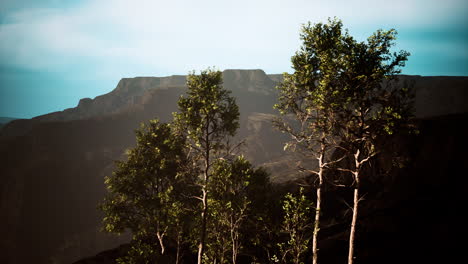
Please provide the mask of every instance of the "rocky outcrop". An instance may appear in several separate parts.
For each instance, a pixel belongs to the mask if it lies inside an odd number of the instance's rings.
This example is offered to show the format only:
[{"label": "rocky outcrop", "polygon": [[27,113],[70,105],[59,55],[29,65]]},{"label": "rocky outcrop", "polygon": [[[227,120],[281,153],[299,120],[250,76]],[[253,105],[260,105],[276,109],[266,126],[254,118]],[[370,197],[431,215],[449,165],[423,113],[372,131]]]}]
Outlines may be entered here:
[{"label": "rocky outcrop", "polygon": [[157,90],[180,89],[185,89],[186,76],[170,76],[168,77],[147,77],[125,78],[121,79],[115,89],[109,93],[97,97],[93,99],[87,98],[80,99],[78,106],[74,108],[70,108],[60,112],[56,112],[32,118],[35,120],[42,121],[65,121],[86,119],[121,113],[143,105],[148,98],[148,94],[152,93]]},{"label": "rocky outcrop", "polygon": [[229,86],[232,91],[249,92],[257,93],[267,95],[274,93],[275,82],[267,76],[263,70],[256,69],[258,70],[227,70],[223,72],[223,81],[224,85]]}]

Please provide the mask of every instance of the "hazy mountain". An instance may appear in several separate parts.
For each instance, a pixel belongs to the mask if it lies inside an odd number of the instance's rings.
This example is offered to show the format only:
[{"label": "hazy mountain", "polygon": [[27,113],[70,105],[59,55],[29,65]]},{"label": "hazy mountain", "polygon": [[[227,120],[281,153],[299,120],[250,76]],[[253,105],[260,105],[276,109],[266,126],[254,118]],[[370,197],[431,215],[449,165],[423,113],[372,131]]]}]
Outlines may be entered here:
[{"label": "hazy mountain", "polygon": [[[142,77],[122,79],[114,90],[107,94],[92,99],[88,98],[82,99],[76,107],[26,120],[14,120],[0,129],[0,198],[0,211],[3,215],[0,219],[0,263],[70,263],[79,259],[116,246],[128,240],[128,237],[119,238],[99,232],[101,214],[95,209],[105,193],[103,177],[112,172],[114,160],[122,159],[124,151],[135,144],[134,130],[141,123],[153,118],[170,121],[172,112],[177,111],[177,100],[186,89],[184,76]],[[416,105],[416,116],[425,119],[424,123],[427,128],[419,141],[404,145],[420,160],[415,164],[431,177],[422,178],[422,185],[436,180],[455,159],[451,153],[464,154],[454,142],[460,142],[467,129],[455,129],[458,123],[468,121],[464,114],[448,120],[444,116],[468,112],[468,77],[436,77],[402,76],[400,81],[411,81],[415,83]],[[223,74],[225,88],[233,92],[241,111],[241,124],[238,139],[246,139],[245,156],[255,164],[265,166],[272,174],[272,180],[280,183],[295,178],[294,162],[290,155],[283,152],[284,136],[272,128],[271,119],[275,113],[272,107],[276,100],[275,86],[281,79],[281,75],[267,75],[261,70],[226,70]],[[441,165],[433,158],[439,155],[443,166],[430,169],[424,167],[425,162],[431,162],[431,166]],[[405,190],[396,201],[407,199],[418,190],[412,192]],[[421,179],[415,176],[405,180],[416,186]],[[443,124],[448,129],[436,127]]]},{"label": "hazy mountain", "polygon": [[0,128],[2,127],[9,122],[14,120],[19,118],[4,117],[0,117]]}]

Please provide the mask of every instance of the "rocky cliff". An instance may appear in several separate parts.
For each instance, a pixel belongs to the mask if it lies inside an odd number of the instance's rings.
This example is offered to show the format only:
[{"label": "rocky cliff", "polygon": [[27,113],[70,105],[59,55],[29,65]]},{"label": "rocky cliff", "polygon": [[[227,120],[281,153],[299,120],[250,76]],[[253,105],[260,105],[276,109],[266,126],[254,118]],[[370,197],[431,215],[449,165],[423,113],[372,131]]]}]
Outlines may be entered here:
[{"label": "rocky cliff", "polygon": [[[91,99],[81,99],[77,107],[27,120],[16,120],[7,124],[0,132],[0,198],[0,210],[3,216],[0,220],[0,263],[70,263],[79,259],[116,246],[128,240],[128,237],[119,238],[99,233],[101,215],[95,208],[105,193],[103,177],[112,172],[114,160],[121,159],[125,150],[134,145],[134,129],[141,123],[153,118],[169,121],[172,113],[177,110],[176,101],[185,90],[185,76],[143,77],[122,79],[114,90],[107,94]],[[233,92],[241,111],[241,124],[238,139],[246,139],[245,155],[257,165],[264,165],[272,174],[272,180],[283,182],[295,177],[294,163],[282,147],[285,137],[273,129],[270,121],[275,113],[272,107],[276,99],[275,84],[282,79],[280,75],[268,75],[260,70],[226,70],[223,74],[224,86]],[[468,121],[465,117],[448,121],[444,116],[468,112],[468,77],[437,77],[401,76],[402,80],[413,81],[416,95],[416,116],[428,120],[439,117],[440,122],[428,121],[428,126],[435,126],[428,130],[424,143],[411,145],[415,156],[418,160],[416,171],[423,170],[429,173],[441,170],[431,178],[439,179],[453,174],[444,171],[452,163],[463,163],[463,159],[448,155],[462,136],[450,137],[458,123]],[[443,148],[444,154],[439,160],[445,167],[436,167],[429,169],[424,164],[438,164],[436,157]],[[406,189],[405,199],[412,199],[410,194],[419,192]],[[416,185],[421,179],[413,176],[411,186]],[[445,130],[439,126],[451,126],[453,130]],[[406,182],[397,187],[405,188]],[[464,133],[468,131],[460,129],[460,133]]]}]

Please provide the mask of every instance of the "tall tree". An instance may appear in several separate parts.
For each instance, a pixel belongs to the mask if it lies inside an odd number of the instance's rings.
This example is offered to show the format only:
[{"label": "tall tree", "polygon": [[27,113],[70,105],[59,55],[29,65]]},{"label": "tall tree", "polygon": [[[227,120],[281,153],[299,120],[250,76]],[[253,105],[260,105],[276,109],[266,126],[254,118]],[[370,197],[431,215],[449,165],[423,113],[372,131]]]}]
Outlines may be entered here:
[{"label": "tall tree", "polygon": [[200,187],[200,195],[195,197],[201,202],[201,208],[200,213],[201,221],[200,234],[198,246],[198,264],[202,263],[204,254],[206,247],[206,234],[209,211],[208,186],[210,182],[213,169],[213,165],[216,160],[225,155],[227,147],[226,141],[229,137],[234,135],[239,126],[239,110],[234,98],[230,96],[230,92],[222,88],[222,72],[209,69],[202,71],[198,76],[194,72],[188,75],[187,82],[188,90],[187,95],[180,98],[178,104],[180,112],[175,114],[175,121],[179,130],[186,134],[187,138],[187,143],[190,149],[195,165],[199,170],[198,186]]},{"label": "tall tree", "polygon": [[344,92],[342,97],[346,99],[337,111],[338,113],[341,127],[340,132],[341,146],[350,154],[352,162],[348,167],[338,169],[350,172],[354,180],[353,213],[350,231],[348,263],[352,264],[354,260],[354,248],[360,198],[360,186],[363,175],[363,169],[381,150],[378,143],[386,140],[395,132],[408,125],[413,113],[412,98],[409,92],[410,88],[407,83],[397,84],[396,80],[409,55],[407,51],[391,52],[397,32],[392,29],[387,31],[379,30],[369,37],[366,42],[358,42],[348,36],[346,43],[347,47],[342,64],[343,70],[341,74],[341,86]]},{"label": "tall tree", "polygon": [[279,97],[275,108],[279,110],[281,117],[274,120],[274,125],[281,131],[290,135],[292,140],[285,145],[285,149],[289,149],[301,153],[308,161],[316,161],[312,166],[300,166],[300,169],[317,177],[316,190],[316,202],[314,228],[312,242],[313,264],[318,263],[318,238],[320,227],[320,220],[322,204],[322,192],[324,185],[324,174],[329,167],[341,159],[332,159],[331,153],[337,148],[336,133],[338,124],[336,110],[344,101],[340,85],[340,80],[343,69],[341,63],[345,58],[346,40],[348,36],[342,34],[342,23],[338,20],[329,20],[328,24],[319,23],[315,25],[307,24],[303,26],[301,35],[302,45],[300,49],[291,59],[294,72],[293,74],[284,73],[282,82],[278,85]]},{"label": "tall tree", "polygon": [[[187,194],[191,192],[186,182],[191,182],[190,164],[185,147],[185,138],[175,133],[169,124],[161,123],[157,120],[151,120],[148,125],[142,125],[140,129],[136,131],[137,142],[136,147],[127,151],[128,160],[115,162],[117,167],[113,174],[105,178],[105,183],[109,192],[104,201],[100,206],[104,213],[104,229],[109,232],[120,233],[128,229],[132,232],[135,241],[152,250],[147,250],[145,260],[152,262],[157,255],[165,253],[166,237],[179,238],[183,230],[182,218],[185,212],[184,208],[191,202],[181,194]],[[156,254],[156,247],[143,241],[158,241],[160,254]],[[176,239],[179,247],[182,240]]]},{"label": "tall tree", "polygon": [[284,74],[284,80],[279,86],[279,102],[276,107],[284,117],[275,121],[276,126],[292,136],[293,140],[284,147],[311,154],[317,161],[316,170],[306,169],[318,177],[316,210],[313,243],[313,264],[317,263],[318,255],[317,241],[320,224],[321,195],[324,171],[344,158],[344,156],[331,161],[329,153],[339,148],[350,154],[353,164],[338,169],[350,172],[354,180],[354,192],[353,215],[350,232],[348,263],[353,263],[355,234],[360,198],[359,189],[363,166],[378,153],[377,141],[389,135],[402,124],[406,124],[411,114],[411,99],[408,88],[395,85],[396,74],[400,73],[400,67],[404,66],[409,53],[402,51],[392,54],[390,50],[396,37],[396,30],[383,31],[379,30],[368,38],[367,42],[358,42],[343,29],[342,21],[335,19],[329,19],[328,23],[307,24],[303,26],[301,37],[303,44],[301,48],[292,58],[294,74]]}]

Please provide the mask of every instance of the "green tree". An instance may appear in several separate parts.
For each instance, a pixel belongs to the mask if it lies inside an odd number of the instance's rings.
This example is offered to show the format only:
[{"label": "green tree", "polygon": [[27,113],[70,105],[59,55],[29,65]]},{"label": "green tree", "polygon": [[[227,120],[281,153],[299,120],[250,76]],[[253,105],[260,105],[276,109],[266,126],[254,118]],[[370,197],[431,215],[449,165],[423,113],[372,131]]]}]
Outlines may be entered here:
[{"label": "green tree", "polygon": [[276,241],[278,241],[281,226],[282,206],[280,197],[282,197],[284,192],[279,192],[275,185],[270,182],[269,175],[266,170],[261,167],[255,169],[253,176],[250,177],[248,187],[246,190],[248,199],[250,203],[247,217],[241,228],[241,232],[243,235],[243,254],[251,256],[251,263],[268,263],[277,248]]},{"label": "green tree", "polygon": [[239,126],[239,110],[234,98],[230,96],[230,92],[222,88],[222,72],[209,69],[201,72],[198,76],[194,73],[189,74],[187,81],[188,90],[187,95],[180,98],[178,103],[180,112],[175,114],[175,122],[182,133],[186,134],[187,142],[192,158],[195,162],[195,166],[198,170],[200,176],[196,184],[200,187],[200,195],[195,197],[201,202],[200,218],[201,217],[200,235],[198,245],[198,264],[201,264],[206,248],[206,234],[209,211],[209,197],[208,187],[210,182],[213,169],[213,164],[220,158],[225,155],[228,147],[227,140],[231,135],[233,137]]},{"label": "green tree", "polygon": [[352,162],[345,168],[340,169],[351,173],[354,181],[353,213],[350,232],[349,245],[348,263],[352,264],[354,260],[354,249],[356,228],[359,209],[360,195],[360,185],[364,167],[370,160],[381,152],[378,142],[384,142],[397,131],[408,126],[413,113],[412,97],[409,92],[410,88],[407,83],[397,85],[397,78],[396,74],[400,73],[409,55],[407,51],[391,52],[397,32],[392,29],[387,31],[379,30],[370,36],[366,42],[358,42],[347,36],[347,49],[342,62],[341,86],[344,91],[343,96],[346,100],[337,111],[341,127],[340,132],[341,146],[350,154]]},{"label": "green tree", "polygon": [[[212,255],[219,253],[220,257],[220,261],[215,263],[223,263],[229,258],[224,256],[227,252],[231,252],[231,263],[237,263],[238,256],[243,247],[247,237],[242,237],[242,232],[247,223],[247,220],[253,216],[252,207],[253,199],[252,201],[251,189],[258,189],[257,183],[262,182],[267,177],[266,172],[262,169],[254,169],[250,163],[242,156],[238,156],[231,160],[225,159],[221,159],[216,162],[213,167],[213,173],[209,190],[211,193],[211,208],[212,221],[209,236],[215,236],[213,245],[208,245],[214,249],[210,251]],[[213,258],[210,262],[214,264]]]},{"label": "green tree", "polygon": [[320,222],[321,193],[324,171],[341,161],[345,156],[332,160],[330,154],[337,149],[344,150],[353,162],[347,166],[338,166],[339,170],[350,172],[354,181],[354,194],[353,215],[350,234],[348,263],[352,263],[354,258],[354,241],[360,197],[359,189],[363,166],[379,152],[376,142],[383,140],[401,127],[407,124],[412,112],[411,97],[407,86],[403,87],[396,85],[396,77],[410,53],[403,51],[393,53],[389,50],[394,44],[396,33],[394,29],[387,31],[379,30],[368,38],[367,42],[358,42],[343,29],[342,21],[336,19],[329,19],[328,23],[307,24],[302,27],[301,39],[303,43],[302,47],[292,58],[294,74],[284,74],[284,80],[279,86],[279,102],[276,107],[284,117],[275,121],[277,127],[291,135],[293,140],[284,147],[310,154],[317,160],[317,170],[302,168],[318,176],[317,197],[313,243],[313,264],[317,263],[318,255],[317,241]]},{"label": "green tree", "polygon": [[[112,175],[105,178],[105,183],[108,190],[108,194],[100,206],[105,215],[103,221],[105,231],[119,233],[124,232],[127,228],[132,232],[134,240],[145,247],[134,248],[128,259],[133,253],[150,261],[155,259],[158,251],[162,256],[165,252],[166,237],[170,236],[177,241],[178,259],[181,242],[181,234],[184,230],[182,219],[190,202],[185,195],[191,192],[186,182],[191,182],[190,164],[185,149],[185,138],[181,135],[175,133],[169,124],[161,123],[157,120],[151,120],[148,125],[142,124],[141,128],[135,132],[137,141],[136,147],[127,151],[128,160],[116,162],[116,169]],[[158,250],[152,244],[146,241],[154,241],[159,244]],[[150,246],[153,250],[147,250]]]},{"label": "green tree", "polygon": [[295,264],[304,263],[301,261],[303,254],[308,250],[309,236],[311,224],[311,220],[309,217],[312,203],[308,200],[303,192],[303,188],[301,187],[297,196],[290,193],[286,194],[283,204],[284,217],[283,224],[283,232],[287,233],[289,237],[288,242],[279,244],[282,255],[281,262],[284,263],[290,263],[289,259]]},{"label": "green tree", "polygon": [[312,242],[313,264],[318,263],[318,238],[320,227],[320,220],[322,204],[322,192],[324,185],[324,178],[326,170],[332,165],[338,162],[341,158],[332,159],[332,154],[338,147],[336,140],[339,119],[336,110],[345,102],[341,85],[341,76],[343,72],[341,63],[346,59],[347,40],[350,36],[341,32],[342,24],[337,20],[330,20],[328,24],[319,23],[315,25],[307,24],[303,26],[301,36],[302,46],[291,59],[292,63],[293,74],[283,73],[283,80],[277,87],[279,93],[278,102],[274,107],[279,110],[281,117],[274,120],[274,125],[281,131],[290,135],[292,140],[286,143],[285,148],[302,154],[313,165],[305,166],[301,165],[299,169],[317,177],[316,186],[316,202],[314,228]]}]

